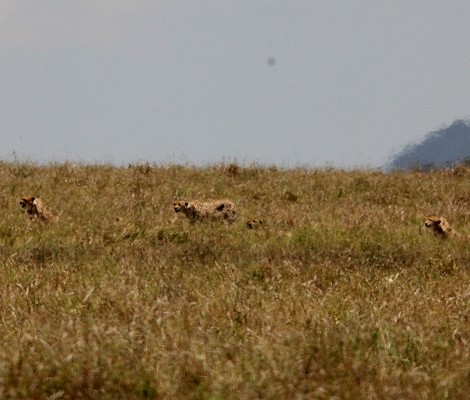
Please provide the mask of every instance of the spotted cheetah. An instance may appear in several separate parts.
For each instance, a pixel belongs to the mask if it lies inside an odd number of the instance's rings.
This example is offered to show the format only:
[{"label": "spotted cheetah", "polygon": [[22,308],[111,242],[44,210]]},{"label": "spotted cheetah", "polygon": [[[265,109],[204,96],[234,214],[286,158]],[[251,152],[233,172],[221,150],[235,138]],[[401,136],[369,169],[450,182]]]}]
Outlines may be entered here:
[{"label": "spotted cheetah", "polygon": [[21,198],[20,205],[23,208],[32,221],[38,219],[44,221],[58,222],[58,217],[48,210],[45,206],[43,202],[40,198],[29,196]]},{"label": "spotted cheetah", "polygon": [[173,205],[174,209],[176,213],[180,212],[184,213],[191,223],[198,221],[208,220],[219,221],[229,224],[235,221],[237,217],[237,213],[236,208],[233,202],[224,198],[223,200],[216,200],[205,202],[201,202],[196,200],[192,201],[176,200]]},{"label": "spotted cheetah", "polygon": [[462,235],[458,233],[453,229],[448,221],[444,217],[433,215],[426,218],[424,222],[425,226],[433,231],[435,235],[443,239],[447,239],[453,237],[461,237]]}]

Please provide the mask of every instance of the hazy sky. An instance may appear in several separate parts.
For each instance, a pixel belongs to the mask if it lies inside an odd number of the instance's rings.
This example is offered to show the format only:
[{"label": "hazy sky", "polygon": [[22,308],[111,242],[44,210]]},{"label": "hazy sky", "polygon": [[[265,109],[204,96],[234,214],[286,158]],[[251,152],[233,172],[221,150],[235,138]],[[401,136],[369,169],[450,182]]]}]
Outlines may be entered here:
[{"label": "hazy sky", "polygon": [[0,158],[41,161],[112,162],[116,164],[138,162],[206,164],[223,161],[298,166],[377,167],[410,141],[419,141],[428,132],[470,115],[470,1],[462,1],[244,0],[94,0],[0,0]]}]

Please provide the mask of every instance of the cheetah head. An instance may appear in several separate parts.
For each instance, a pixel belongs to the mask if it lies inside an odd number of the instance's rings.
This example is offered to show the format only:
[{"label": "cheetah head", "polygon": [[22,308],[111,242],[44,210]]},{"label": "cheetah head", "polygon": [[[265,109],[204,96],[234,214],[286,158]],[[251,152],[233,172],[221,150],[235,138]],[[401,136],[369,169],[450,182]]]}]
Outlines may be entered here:
[{"label": "cheetah head", "polygon": [[31,209],[34,205],[34,203],[35,197],[30,196],[28,197],[23,197],[20,202],[20,206],[24,209]]},{"label": "cheetah head", "polygon": [[177,200],[176,202],[175,200],[173,204],[174,210],[177,213],[188,208],[189,204],[188,202],[182,201]]},{"label": "cheetah head", "polygon": [[425,226],[433,230],[435,234],[445,238],[449,237],[453,232],[451,227],[447,220],[446,219],[439,216],[434,216],[434,215],[426,218],[424,222]]},{"label": "cheetah head", "polygon": [[246,224],[249,229],[254,229],[261,226],[263,223],[264,222],[260,219],[251,219],[247,221]]}]

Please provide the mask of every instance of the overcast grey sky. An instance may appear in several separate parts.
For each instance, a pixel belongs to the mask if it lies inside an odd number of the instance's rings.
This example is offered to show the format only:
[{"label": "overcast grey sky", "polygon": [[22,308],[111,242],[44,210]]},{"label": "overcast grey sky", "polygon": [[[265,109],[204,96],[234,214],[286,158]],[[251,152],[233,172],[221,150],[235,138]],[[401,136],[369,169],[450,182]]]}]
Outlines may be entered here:
[{"label": "overcast grey sky", "polygon": [[428,132],[470,115],[470,1],[459,1],[237,0],[157,0],[153,1],[105,0],[94,1],[56,0],[1,0],[0,5],[0,158],[12,159],[14,154],[22,160],[47,161],[112,162],[117,164],[135,162],[208,164],[223,161],[297,166],[378,167],[410,141],[419,141]]}]

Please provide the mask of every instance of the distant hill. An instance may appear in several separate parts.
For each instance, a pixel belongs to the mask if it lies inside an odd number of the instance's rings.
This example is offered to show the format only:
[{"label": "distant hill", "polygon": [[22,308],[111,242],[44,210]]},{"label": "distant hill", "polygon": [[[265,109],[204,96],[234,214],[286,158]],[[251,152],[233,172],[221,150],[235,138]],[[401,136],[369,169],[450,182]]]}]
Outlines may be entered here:
[{"label": "distant hill", "polygon": [[457,120],[448,127],[429,133],[421,143],[407,145],[403,150],[393,157],[391,161],[386,165],[386,169],[396,170],[419,169],[428,171],[434,169],[449,167],[457,164],[470,162],[470,126],[468,121],[461,120]]}]

